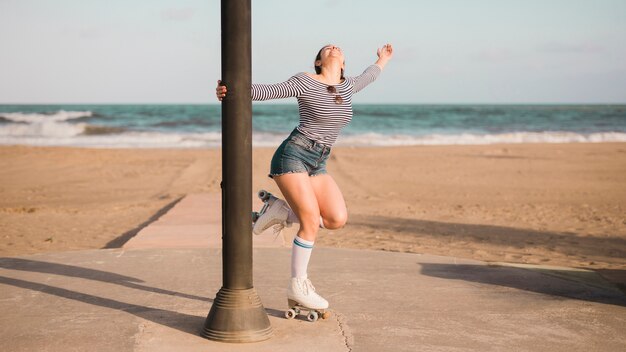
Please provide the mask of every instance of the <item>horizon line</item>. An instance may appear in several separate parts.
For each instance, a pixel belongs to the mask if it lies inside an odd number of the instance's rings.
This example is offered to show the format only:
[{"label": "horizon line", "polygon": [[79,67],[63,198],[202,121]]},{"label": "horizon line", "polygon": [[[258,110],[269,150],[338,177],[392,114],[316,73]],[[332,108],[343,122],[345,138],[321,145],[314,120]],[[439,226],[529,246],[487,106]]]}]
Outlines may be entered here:
[{"label": "horizon line", "polygon": [[[352,106],[363,105],[626,105],[626,102],[387,102],[375,103],[371,102],[353,103]],[[191,105],[221,106],[221,102],[86,102],[48,102],[28,103],[24,102],[16,103],[8,103],[0,102],[0,106],[15,105],[104,105]],[[269,102],[262,102],[253,102],[253,104],[268,105],[297,105],[297,102],[287,102],[283,103]]]}]

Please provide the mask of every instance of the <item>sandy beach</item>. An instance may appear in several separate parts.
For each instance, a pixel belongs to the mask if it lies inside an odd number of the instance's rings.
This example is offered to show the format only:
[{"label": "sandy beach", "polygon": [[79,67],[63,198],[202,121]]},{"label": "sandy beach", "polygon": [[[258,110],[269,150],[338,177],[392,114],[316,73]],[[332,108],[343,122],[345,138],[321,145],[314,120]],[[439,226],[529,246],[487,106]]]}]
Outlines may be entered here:
[{"label": "sandy beach", "polygon": [[[347,227],[336,231],[321,230],[317,246],[360,248],[445,255],[489,261],[543,264],[595,269],[618,284],[626,282],[626,143],[571,143],[567,144],[531,144],[393,147],[385,148],[334,148],[328,168],[344,192],[350,215]],[[200,192],[218,192],[221,175],[221,158],[219,149],[100,149],[49,147],[0,146],[0,256],[14,256],[41,252],[118,247],[141,228],[167,210],[186,194]],[[258,148],[254,150],[253,187],[278,192],[277,187],[266,175],[273,148]]]}]

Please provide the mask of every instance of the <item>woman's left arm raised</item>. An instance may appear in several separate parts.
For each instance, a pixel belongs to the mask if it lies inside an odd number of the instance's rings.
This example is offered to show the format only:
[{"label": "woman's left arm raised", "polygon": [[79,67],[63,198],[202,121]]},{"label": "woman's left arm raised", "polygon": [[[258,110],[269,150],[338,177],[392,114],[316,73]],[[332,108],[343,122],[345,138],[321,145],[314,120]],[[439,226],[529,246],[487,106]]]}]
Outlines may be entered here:
[{"label": "woman's left arm raised", "polygon": [[379,66],[382,70],[391,58],[392,58],[393,54],[393,49],[391,44],[386,44],[381,48],[377,49],[377,54],[378,58],[375,64]]},{"label": "woman's left arm raised", "polygon": [[392,48],[390,44],[386,44],[381,48],[377,49],[378,58],[376,62],[368,67],[362,74],[353,78],[354,84],[353,92],[357,93],[375,80],[383,69],[384,67],[391,58],[393,53]]}]

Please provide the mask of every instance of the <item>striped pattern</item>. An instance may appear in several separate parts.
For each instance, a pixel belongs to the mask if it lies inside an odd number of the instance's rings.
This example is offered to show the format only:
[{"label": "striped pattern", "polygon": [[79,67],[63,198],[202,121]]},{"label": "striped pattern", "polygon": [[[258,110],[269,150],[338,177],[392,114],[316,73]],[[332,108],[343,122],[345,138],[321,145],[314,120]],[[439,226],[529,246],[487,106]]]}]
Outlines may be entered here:
[{"label": "striped pattern", "polygon": [[297,235],[294,239],[293,244],[306,249],[312,249],[313,247],[313,245],[311,245],[304,243],[298,239]]},{"label": "striped pattern", "polygon": [[[331,146],[335,143],[342,128],[346,126],[351,120],[353,115],[352,106],[352,95],[360,91],[377,78],[381,71],[380,67],[374,64],[368,67],[361,75],[354,77],[347,77],[341,84],[334,85],[337,93],[329,93],[326,84],[316,80],[305,73],[298,73],[284,82],[275,84],[252,84],[252,100],[258,101],[296,97],[298,102],[300,119],[297,129],[304,135],[320,144]],[[335,97],[338,93],[343,100],[341,104],[335,103]]]}]

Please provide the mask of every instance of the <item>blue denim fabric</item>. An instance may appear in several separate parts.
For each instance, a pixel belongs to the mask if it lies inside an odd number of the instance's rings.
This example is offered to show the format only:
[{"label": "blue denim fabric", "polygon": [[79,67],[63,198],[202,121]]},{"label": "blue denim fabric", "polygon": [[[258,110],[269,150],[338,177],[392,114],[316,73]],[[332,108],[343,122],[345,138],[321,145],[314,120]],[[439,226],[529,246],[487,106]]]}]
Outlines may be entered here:
[{"label": "blue denim fabric", "polygon": [[331,147],[316,142],[305,136],[295,128],[288,138],[281,144],[273,155],[269,177],[271,178],[289,173],[302,173],[306,172],[309,176],[315,176],[328,173],[325,166],[331,152]]}]

